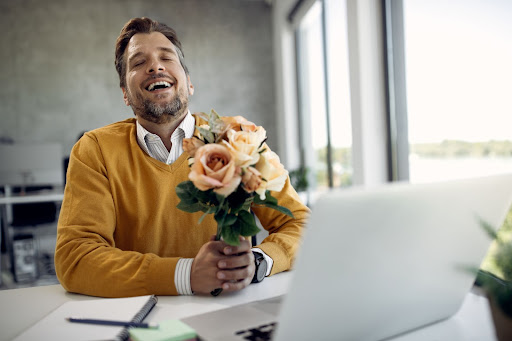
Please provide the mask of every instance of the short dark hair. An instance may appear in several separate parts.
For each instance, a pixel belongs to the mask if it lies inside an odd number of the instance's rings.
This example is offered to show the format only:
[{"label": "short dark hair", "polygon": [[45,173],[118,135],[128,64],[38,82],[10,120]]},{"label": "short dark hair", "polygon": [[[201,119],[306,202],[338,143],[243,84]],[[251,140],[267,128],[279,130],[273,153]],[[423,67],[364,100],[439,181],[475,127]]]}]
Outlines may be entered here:
[{"label": "short dark hair", "polygon": [[188,69],[184,62],[184,55],[182,51],[181,44],[174,29],[166,25],[145,17],[134,18],[127,22],[122,29],[120,34],[116,42],[115,55],[115,66],[120,79],[120,87],[126,87],[126,67],[124,57],[125,50],[131,38],[138,33],[146,33],[159,32],[168,38],[175,47],[181,64],[186,74],[189,74]]}]

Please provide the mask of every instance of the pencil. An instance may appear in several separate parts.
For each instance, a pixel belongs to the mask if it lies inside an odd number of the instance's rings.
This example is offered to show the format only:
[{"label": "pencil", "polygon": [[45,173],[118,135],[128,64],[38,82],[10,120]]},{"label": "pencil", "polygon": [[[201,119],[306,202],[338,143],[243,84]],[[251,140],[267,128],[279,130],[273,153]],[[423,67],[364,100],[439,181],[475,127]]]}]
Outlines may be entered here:
[{"label": "pencil", "polygon": [[71,317],[65,318],[70,322],[78,323],[93,324],[99,325],[120,326],[128,327],[143,328],[158,328],[158,324],[154,323],[141,323],[125,321],[104,320],[96,319],[85,318]]}]

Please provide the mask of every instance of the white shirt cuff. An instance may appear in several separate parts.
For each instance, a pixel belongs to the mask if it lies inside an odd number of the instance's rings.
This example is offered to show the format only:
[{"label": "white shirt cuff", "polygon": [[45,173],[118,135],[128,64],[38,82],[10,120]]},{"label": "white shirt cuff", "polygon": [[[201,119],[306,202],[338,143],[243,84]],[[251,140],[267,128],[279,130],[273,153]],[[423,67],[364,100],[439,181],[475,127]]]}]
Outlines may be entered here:
[{"label": "white shirt cuff", "polygon": [[265,275],[265,276],[269,276],[269,275],[271,272],[273,264],[273,259],[260,249],[258,248],[252,248],[252,251],[259,253],[263,255],[267,263],[267,271]]},{"label": "white shirt cuff", "polygon": [[194,295],[191,289],[190,280],[191,271],[192,263],[194,259],[192,258],[182,258],[178,260],[178,261],[176,266],[174,280],[178,294],[181,295]]}]

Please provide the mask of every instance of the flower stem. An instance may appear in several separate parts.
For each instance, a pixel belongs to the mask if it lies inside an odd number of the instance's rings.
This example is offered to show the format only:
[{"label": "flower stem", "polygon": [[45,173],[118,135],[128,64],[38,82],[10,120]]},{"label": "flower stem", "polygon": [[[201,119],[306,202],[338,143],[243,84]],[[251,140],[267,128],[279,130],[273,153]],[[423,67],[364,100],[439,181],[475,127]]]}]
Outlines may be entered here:
[{"label": "flower stem", "polygon": [[[222,225],[218,223],[217,228],[217,233],[215,237],[215,241],[220,241],[221,239]],[[217,296],[221,293],[223,289],[221,288],[217,288],[210,292],[212,293],[209,293],[213,296]]]}]

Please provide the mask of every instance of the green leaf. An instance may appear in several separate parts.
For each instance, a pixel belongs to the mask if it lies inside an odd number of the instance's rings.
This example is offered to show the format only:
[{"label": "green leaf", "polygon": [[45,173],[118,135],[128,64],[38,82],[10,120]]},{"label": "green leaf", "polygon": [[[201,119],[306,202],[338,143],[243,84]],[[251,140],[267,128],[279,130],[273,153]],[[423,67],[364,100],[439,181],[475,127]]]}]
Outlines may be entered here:
[{"label": "green leaf", "polygon": [[272,196],[270,191],[267,190],[265,194],[266,195],[265,202],[266,203],[276,205],[278,205],[278,200],[274,197]]},{"label": "green leaf", "polygon": [[225,224],[225,218],[227,214],[227,210],[223,209],[222,207],[218,207],[214,215],[214,219],[216,220],[219,225],[224,226]]},{"label": "green leaf", "polygon": [[236,191],[229,195],[227,199],[230,207],[231,207],[231,213],[235,214],[245,207],[246,207],[245,210],[247,210],[252,202],[253,198],[253,196],[245,191],[245,190],[239,186]]},{"label": "green leaf", "polygon": [[266,194],[266,196],[265,200],[260,200],[259,196],[255,196],[254,200],[254,204],[261,205],[271,208],[289,216],[293,218],[294,217],[292,213],[288,208],[278,205],[278,202],[276,198],[272,196],[270,191],[267,190],[265,194]]},{"label": "green leaf", "polygon": [[240,235],[245,236],[252,236],[257,234],[260,230],[255,221],[254,217],[251,212],[245,211],[241,211],[238,216],[241,229],[240,231]]},{"label": "green leaf", "polygon": [[199,224],[201,224],[206,216],[209,214],[216,213],[214,212],[218,209],[215,207],[210,207],[207,209],[202,211],[205,213],[199,218]]},{"label": "green leaf", "polygon": [[254,197],[248,197],[244,202],[240,210],[243,211],[248,211],[253,203]]},{"label": "green leaf", "polygon": [[[212,109],[209,118],[208,123],[212,132],[217,135],[221,133],[225,130],[226,126],[224,122],[220,117],[215,110]],[[214,141],[217,142],[219,141]]]},{"label": "green leaf", "polygon": [[196,197],[192,196],[191,196],[187,198],[183,197],[181,200],[181,202],[188,205],[192,205],[198,203],[198,201]]},{"label": "green leaf", "polygon": [[220,204],[221,205],[223,204],[226,198],[225,196],[214,192],[215,196],[215,197]]},{"label": "green leaf", "polygon": [[498,238],[498,236],[493,226],[487,222],[482,219],[483,218],[478,218],[481,226],[484,230],[489,236],[489,237],[493,239],[493,240]]},{"label": "green leaf", "polygon": [[199,203],[201,206],[201,211],[207,214],[211,214],[211,213],[215,212],[215,206],[212,206],[206,203],[199,202]]},{"label": "green leaf", "polygon": [[294,217],[291,211],[287,208],[282,206],[270,204],[265,203],[264,206],[271,208],[291,217],[291,218],[295,218]]},{"label": "green leaf", "polygon": [[209,203],[212,205],[217,205],[218,203],[216,199],[216,196],[212,189],[205,191],[196,190],[198,191],[195,194],[195,195],[198,200],[199,201],[205,203]]},{"label": "green leaf", "polygon": [[210,120],[209,119],[209,115],[204,112],[202,112],[194,114],[206,121]]},{"label": "green leaf", "polygon": [[195,193],[197,190],[195,186],[193,185],[192,181],[184,181],[182,182],[176,186],[176,193],[179,198],[183,200],[187,200],[191,198],[191,197],[195,197]]},{"label": "green leaf", "polygon": [[202,211],[203,208],[201,204],[199,203],[188,204],[183,201],[181,201],[176,207],[181,210],[190,213],[194,213],[200,211]]},{"label": "green leaf", "polygon": [[213,143],[215,142],[215,138],[213,133],[209,130],[199,126],[196,126],[196,127],[200,133],[205,139],[208,143]]},{"label": "green leaf", "polygon": [[233,214],[227,214],[224,220],[224,226],[229,226],[234,224],[238,218],[237,215]]},{"label": "green leaf", "polygon": [[240,228],[239,220],[236,220],[235,223],[230,226],[222,226],[222,237],[225,242],[230,245],[238,246],[240,242],[239,240],[240,232],[241,226]]}]

